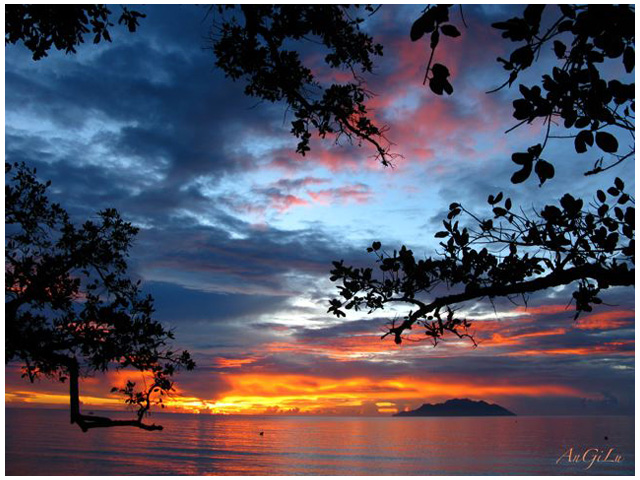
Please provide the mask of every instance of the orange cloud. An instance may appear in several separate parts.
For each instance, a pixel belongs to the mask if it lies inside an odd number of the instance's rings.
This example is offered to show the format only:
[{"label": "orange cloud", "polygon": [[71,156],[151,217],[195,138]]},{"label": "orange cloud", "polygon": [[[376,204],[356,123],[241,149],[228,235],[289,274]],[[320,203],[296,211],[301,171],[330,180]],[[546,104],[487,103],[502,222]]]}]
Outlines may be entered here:
[{"label": "orange cloud", "polygon": [[557,329],[543,330],[532,332],[510,335],[507,333],[506,335],[499,333],[494,333],[488,341],[483,342],[483,346],[488,345],[519,345],[523,343],[523,339],[539,337],[561,335],[566,334],[567,330],[563,328],[555,328]]},{"label": "orange cloud", "polygon": [[[376,379],[357,376],[337,379],[319,376],[270,373],[228,373],[222,375],[229,388],[216,399],[199,398],[179,390],[165,400],[168,411],[230,414],[234,413],[249,414],[279,413],[322,414],[392,414],[410,405],[418,405],[426,401],[440,401],[456,397],[464,397],[494,401],[504,397],[566,396],[585,398],[585,393],[568,386],[532,383],[528,384],[490,384],[478,379],[456,378],[434,378],[425,379],[406,376],[388,379]],[[22,390],[8,391],[5,397],[6,403],[43,404],[68,406],[68,395],[61,393],[47,393]],[[86,408],[124,409],[122,399],[115,394],[101,397],[92,392],[80,398]]]},{"label": "orange cloud", "polygon": [[219,357],[214,360],[215,366],[221,368],[236,368],[253,363],[257,360],[254,358],[231,358]]},{"label": "orange cloud", "polygon": [[339,202],[342,203],[346,203],[350,201],[361,204],[369,201],[372,195],[368,186],[359,183],[357,184],[344,186],[338,188],[326,189],[318,191],[307,191],[308,195],[316,202],[323,204],[327,204]]},{"label": "orange cloud", "polygon": [[[264,347],[265,351],[273,353],[282,352],[290,352],[300,355],[322,355],[340,361],[357,359],[367,355],[396,353],[402,349],[406,350],[414,347],[425,346],[427,343],[415,342],[405,342],[402,347],[396,346],[393,342],[381,340],[381,334],[374,334],[368,332],[361,334],[354,334],[350,336],[325,338],[300,339],[290,342],[273,342]],[[437,356],[444,352],[430,349]]]},{"label": "orange cloud", "polygon": [[290,148],[282,149],[274,154],[274,158],[269,164],[270,167],[275,167],[283,170],[290,174],[294,173],[302,168],[320,166],[322,166],[333,172],[348,170],[354,171],[359,170],[376,163],[366,158],[367,154],[363,154],[363,150],[358,151],[357,155],[350,155],[349,150],[343,147],[331,148],[326,146],[332,142],[329,138],[321,141],[313,136],[310,144],[312,150],[304,156],[296,153]]},{"label": "orange cloud", "polygon": [[268,196],[270,204],[269,207],[281,213],[285,212],[291,208],[297,206],[307,206],[309,202],[295,195],[291,194],[284,194],[276,192],[271,192]]},{"label": "orange cloud", "polygon": [[635,312],[632,310],[617,310],[613,311],[608,311],[585,316],[578,319],[575,324],[575,328],[586,330],[603,330],[614,329],[629,326],[633,321],[635,317]]},{"label": "orange cloud", "polygon": [[520,306],[516,308],[516,312],[520,312],[524,314],[533,315],[548,315],[560,313],[564,313],[571,314],[571,310],[565,305],[542,305],[544,306],[532,307],[528,307]]},{"label": "orange cloud", "polygon": [[338,413],[347,409],[352,413],[358,409],[373,404],[379,413],[393,413],[399,409],[399,405],[416,404],[426,401],[438,401],[455,397],[468,397],[490,399],[511,396],[558,396],[585,397],[584,393],[573,388],[559,385],[534,384],[524,385],[491,385],[458,380],[448,381],[438,379],[428,380],[405,377],[383,380],[356,377],[336,380],[328,378],[300,375],[260,374],[243,374],[241,375],[228,375],[227,380],[231,387],[230,391],[217,401],[206,405],[210,411],[224,413],[260,414],[268,410],[272,412],[277,408],[286,411],[294,409],[297,413],[314,414],[331,412]]}]

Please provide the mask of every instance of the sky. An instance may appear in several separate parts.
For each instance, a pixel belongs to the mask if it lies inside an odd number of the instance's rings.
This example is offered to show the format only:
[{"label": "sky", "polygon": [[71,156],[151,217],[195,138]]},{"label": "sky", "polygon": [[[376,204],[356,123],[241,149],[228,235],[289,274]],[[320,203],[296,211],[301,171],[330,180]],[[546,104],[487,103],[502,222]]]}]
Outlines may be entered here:
[{"label": "sky", "polygon": [[[199,368],[178,375],[170,410],[202,413],[384,415],[455,397],[495,402],[519,414],[601,414],[634,412],[634,298],[632,288],[607,291],[604,304],[574,322],[570,289],[560,288],[532,296],[527,307],[503,301],[465,304],[479,346],[450,337],[434,348],[417,329],[401,346],[380,337],[386,323],[404,311],[351,312],[342,320],[325,313],[337,290],[328,278],[333,259],[364,267],[375,263],[365,249],[376,239],[393,249],[405,244],[419,256],[433,256],[439,246],[434,236],[453,201],[487,215],[486,196],[501,191],[526,208],[557,200],[568,190],[589,200],[601,184],[609,186],[618,175],[632,188],[633,163],[595,177],[582,176],[596,158],[575,158],[572,144],[558,140],[548,146],[557,176],[540,188],[535,181],[513,186],[511,154],[541,141],[541,125],[525,126],[505,134],[515,123],[510,111],[515,89],[485,94],[507,78],[496,59],[511,48],[489,24],[510,17],[522,8],[498,5],[466,6],[463,35],[440,46],[434,59],[450,67],[455,94],[437,98],[422,82],[429,51],[426,41],[411,43],[408,31],[420,8],[386,5],[363,25],[385,49],[367,82],[374,95],[368,105],[401,156],[390,169],[375,161],[369,148],[314,139],[305,158],[296,153],[285,106],[245,97],[243,83],[234,83],[216,68],[210,40],[212,19],[201,6],[140,6],[147,15],[134,35],[114,26],[111,43],[84,44],[72,56],[55,51],[36,63],[22,45],[5,47],[5,154],[8,162],[23,161],[37,169],[40,180],[51,180],[50,198],[62,204],[79,223],[110,206],[141,229],[131,253],[131,273],[155,299],[156,318],[175,331],[176,345],[191,351]],[[44,380],[31,384],[20,376],[19,364],[8,364],[5,381],[7,406],[66,406],[66,386]],[[121,400],[108,392],[111,386],[143,378],[133,372],[111,372],[82,380],[81,393],[85,408],[122,408]],[[323,71],[318,53],[305,46],[303,58],[324,81],[344,78],[344,73]]]}]

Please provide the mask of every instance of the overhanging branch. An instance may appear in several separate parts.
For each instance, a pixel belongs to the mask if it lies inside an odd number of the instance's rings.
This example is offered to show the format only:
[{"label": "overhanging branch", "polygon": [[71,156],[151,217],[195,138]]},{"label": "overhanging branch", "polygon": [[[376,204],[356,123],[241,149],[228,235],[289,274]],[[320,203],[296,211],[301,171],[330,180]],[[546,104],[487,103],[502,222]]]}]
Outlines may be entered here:
[{"label": "overhanging branch", "polygon": [[589,278],[610,286],[633,286],[635,281],[635,269],[629,269],[625,266],[619,265],[614,268],[608,268],[598,265],[585,265],[579,267],[575,267],[565,270],[555,271],[543,277],[539,277],[528,281],[505,285],[493,285],[482,287],[456,294],[440,297],[428,304],[424,304],[414,312],[398,326],[390,328],[381,338],[394,334],[396,343],[401,343],[401,336],[404,331],[410,328],[420,319],[439,308],[467,301],[488,297],[492,298],[529,293],[568,284],[581,279]]}]

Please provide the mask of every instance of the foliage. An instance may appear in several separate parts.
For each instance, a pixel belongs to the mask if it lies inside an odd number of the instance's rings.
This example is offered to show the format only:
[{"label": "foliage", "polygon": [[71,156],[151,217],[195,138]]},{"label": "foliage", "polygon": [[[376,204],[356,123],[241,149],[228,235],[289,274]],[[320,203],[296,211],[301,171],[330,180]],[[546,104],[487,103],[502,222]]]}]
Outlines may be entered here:
[{"label": "foliage", "polygon": [[[376,126],[367,114],[366,101],[370,96],[359,73],[371,72],[373,64],[372,57],[382,55],[382,46],[373,42],[371,36],[359,30],[364,18],[350,16],[350,11],[359,9],[336,5],[244,5],[235,9],[220,6],[217,11],[222,17],[222,22],[212,40],[217,65],[233,80],[242,79],[246,81],[245,94],[272,102],[285,101],[295,117],[291,124],[291,131],[298,139],[297,152],[303,155],[310,150],[309,143],[313,130],[324,139],[327,135],[346,136],[350,141],[367,142],[374,146],[377,158],[386,166],[397,156],[390,152],[390,146],[384,137],[385,128]],[[298,42],[312,43],[316,40],[329,50],[323,61],[331,68],[345,70],[351,74],[351,81],[323,86],[308,66],[301,60],[299,52],[290,48]],[[372,13],[375,9],[366,5],[362,10]],[[237,12],[243,14],[243,22],[236,17]]]},{"label": "foliage", "polygon": [[423,13],[413,24],[411,28],[410,35],[411,40],[415,42],[419,40],[426,34],[430,34],[430,40],[429,44],[431,53],[427,65],[423,85],[428,79],[430,89],[436,94],[441,95],[445,92],[450,95],[453,93],[453,88],[447,79],[450,75],[448,68],[442,64],[436,63],[432,65],[433,60],[436,49],[439,43],[441,34],[447,36],[455,38],[461,35],[459,31],[454,25],[449,23],[449,13],[450,5],[435,5],[426,8]]},{"label": "foliage", "polygon": [[[384,336],[391,334],[399,344],[403,333],[418,322],[435,344],[447,332],[467,338],[470,323],[454,314],[463,301],[521,296],[526,304],[527,293],[573,284],[576,316],[602,302],[599,293],[613,286],[634,286],[634,251],[635,223],[634,198],[625,190],[624,180],[617,178],[614,186],[595,192],[595,198],[587,203],[569,192],[554,204],[526,213],[500,192],[487,198],[494,216],[482,219],[458,203],[452,203],[442,231],[437,233],[442,250],[436,257],[417,260],[406,246],[390,254],[376,241],[367,250],[376,255],[378,268],[355,268],[335,261],[330,280],[338,282],[340,297],[331,300],[329,311],[339,317],[345,316],[344,310],[366,308],[370,313],[392,302],[409,305],[413,309],[398,326],[393,322]],[[513,183],[522,183],[535,173],[541,186],[556,175],[552,160],[542,157],[550,140],[572,138],[577,155],[597,147],[602,154],[587,175],[596,174],[634,158],[635,101],[634,84],[606,78],[606,73],[619,71],[631,74],[634,69],[634,7],[627,5],[528,5],[522,15],[492,24],[505,38],[518,44],[507,59],[497,58],[510,76],[497,90],[510,86],[548,50],[558,64],[542,76],[540,85],[519,85],[520,97],[513,102],[515,127],[541,119],[547,128],[543,141],[511,156],[518,169],[511,178]],[[324,102],[304,103],[301,99],[303,89],[314,81],[311,72],[299,61],[299,52],[284,49],[284,40],[302,38],[308,31],[322,38],[330,36],[338,22],[310,22],[319,11],[307,6],[295,6],[295,13],[303,22],[281,21],[294,15],[293,7],[253,9],[243,8],[245,27],[236,20],[222,24],[222,38],[214,44],[219,64],[232,79],[247,79],[247,93],[271,101],[284,100],[302,122],[342,109],[358,113],[359,122],[366,113],[366,95],[336,98],[329,109]],[[455,38],[462,34],[450,19],[451,5],[432,5],[425,8],[408,33],[412,41],[428,40],[429,54],[424,82],[437,95],[454,93],[446,65],[434,62],[436,48],[444,37]],[[340,31],[340,43],[324,42],[331,52],[341,44],[360,45],[360,52],[382,54],[382,47],[372,51],[373,39],[356,29]],[[371,64],[343,49],[346,56],[331,66],[363,64],[363,71],[371,71]],[[351,19],[343,7],[331,7],[331,15],[356,26],[364,19]],[[302,153],[308,149],[309,128],[293,129],[295,136],[305,135],[298,149]],[[382,131],[369,128],[359,138],[379,137]],[[323,138],[327,131],[318,120],[311,120]],[[629,147],[621,147],[622,135],[628,136]],[[361,80],[356,91],[365,91]],[[378,150],[379,156],[386,165],[386,157]]]},{"label": "foliage", "polygon": [[[548,205],[529,214],[516,211],[510,198],[503,199],[502,192],[487,198],[493,210],[493,218],[481,219],[458,203],[452,203],[443,231],[436,233],[436,238],[449,239],[439,244],[443,250],[437,258],[416,261],[411,251],[403,247],[392,255],[380,253],[381,243],[375,242],[369,250],[376,253],[382,278],[375,278],[370,269],[355,269],[335,261],[331,280],[341,281],[340,292],[342,298],[332,300],[329,311],[338,316],[344,315],[343,309],[367,307],[371,313],[390,302],[400,302],[415,307],[399,325],[391,324],[386,335],[393,335],[396,343],[401,343],[403,333],[417,323],[425,327],[425,334],[435,342],[447,332],[466,337],[471,323],[454,315],[457,306],[466,301],[500,297],[522,297],[525,304],[529,293],[564,285],[574,285],[575,317],[601,303],[600,292],[614,286],[632,286],[635,281],[635,219],[634,198],[624,191],[624,181],[618,178],[606,192],[598,190],[592,202],[585,206],[584,201],[566,193],[557,205]],[[522,183],[535,170],[541,185],[555,175],[553,165],[542,158],[555,118],[561,118],[565,129],[578,128],[574,143],[578,155],[595,141],[600,150],[613,156],[613,162],[603,168],[604,158],[600,158],[589,174],[598,173],[634,156],[634,86],[615,79],[605,82],[597,66],[607,59],[621,58],[626,73],[633,72],[634,20],[630,6],[558,6],[559,12],[543,35],[539,33],[544,5],[530,5],[524,9],[523,15],[492,25],[504,31],[502,37],[527,44],[512,51],[509,60],[498,59],[511,74],[505,85],[511,86],[521,72],[532,65],[544,46],[553,39],[553,51],[561,66],[542,76],[542,87],[518,87],[522,97],[513,102],[514,118],[521,121],[517,126],[542,118],[547,126],[544,142],[512,155],[512,160],[522,168],[512,176],[512,183]],[[630,134],[630,152],[618,154],[618,133]],[[462,213],[470,217],[476,228],[460,226],[458,218]],[[429,302],[423,298],[439,287],[446,291]],[[442,7],[429,7],[421,18],[438,11]],[[437,43],[431,41],[431,59]]]},{"label": "foliage", "polygon": [[[598,191],[591,208],[583,209],[584,201],[565,194],[557,205],[547,205],[534,218],[512,211],[512,201],[501,193],[488,197],[493,208],[494,218],[481,219],[457,203],[452,203],[443,231],[436,233],[436,237],[449,240],[441,242],[442,252],[439,257],[416,261],[412,251],[403,246],[392,254],[383,251],[380,242],[374,242],[368,250],[376,254],[381,276],[376,278],[371,268],[362,269],[344,266],[343,262],[334,262],[331,280],[343,282],[339,287],[341,298],[332,300],[329,311],[339,317],[345,315],[343,309],[367,309],[372,312],[392,302],[409,304],[414,308],[400,325],[392,324],[385,335],[393,334],[396,343],[401,343],[403,333],[417,323],[425,327],[425,334],[435,342],[447,331],[461,337],[468,337],[469,320],[455,317],[455,305],[466,301],[497,297],[522,298],[526,305],[526,294],[560,285],[577,284],[573,294],[577,318],[581,312],[590,312],[594,304],[601,304],[600,291],[615,286],[634,286],[635,247],[634,243],[635,217],[634,199],[624,191],[624,182],[617,177],[614,185],[608,189],[609,197],[602,190]],[[461,227],[455,218],[463,213],[468,215],[477,223],[475,228]],[[421,298],[443,287],[448,291],[458,288],[456,292],[440,295],[429,303]],[[488,250],[496,245],[500,250],[496,253]]]},{"label": "foliage", "polygon": [[158,396],[163,396],[172,390],[171,376],[179,368],[192,369],[195,365],[186,351],[179,353],[173,352],[169,344],[174,335],[153,318],[153,298],[141,294],[139,281],[133,281],[127,274],[127,255],[138,229],[122,219],[115,209],[107,209],[98,213],[96,220],[88,220],[79,226],[74,225],[66,211],[59,205],[48,201],[47,192],[50,182],[43,184],[37,180],[35,171],[22,164],[5,165],[6,174],[11,176],[5,187],[5,271],[6,361],[17,360],[23,364],[24,376],[33,381],[40,376],[71,382],[71,418],[84,429],[119,424],[80,415],[77,388],[78,377],[109,370],[130,367],[153,375],[152,386],[141,392],[134,391],[134,383],[121,391],[127,398],[127,403],[138,407],[137,422],[129,423],[145,428],[142,419]]},{"label": "foliage", "polygon": [[[108,29],[114,25],[109,20],[111,12],[106,5],[81,5],[5,4],[5,44],[13,44],[21,42],[33,53],[33,60],[39,60],[47,55],[51,47],[70,53],[76,53],[76,47],[84,42],[84,34],[93,34],[93,43],[98,43],[102,40],[112,41]],[[130,32],[135,32],[139,25],[138,19],[147,16],[139,12],[122,7],[122,12],[118,20],[118,24],[124,24]]]},{"label": "foliage", "polygon": [[[548,6],[538,4],[527,6],[521,16],[494,23],[493,27],[502,31],[502,37],[511,41],[524,44],[513,50],[508,59],[497,58],[510,76],[496,91],[506,86],[512,86],[522,72],[530,68],[547,47],[552,51],[557,64],[542,76],[540,84],[531,86],[519,85],[520,98],[513,101],[513,116],[519,123],[513,128],[542,119],[547,128],[542,142],[528,148],[526,152],[514,153],[511,160],[521,168],[512,177],[512,183],[523,183],[534,171],[541,185],[556,174],[551,160],[541,158],[549,139],[565,137],[553,135],[554,124],[561,123],[556,129],[572,129],[570,136],[574,141],[576,153],[583,154],[595,145],[603,154],[586,174],[594,174],[608,169],[634,156],[635,106],[635,83],[625,83],[616,78],[606,79],[606,71],[617,73],[610,63],[619,58],[622,63],[619,70],[630,74],[634,71],[635,55],[634,47],[635,37],[634,11],[631,5],[570,5]],[[450,94],[453,90],[443,77],[446,67],[438,64],[429,67],[438,42],[438,26],[448,19],[447,6],[428,7],[412,28],[412,40],[417,40],[413,33],[417,25],[427,25],[419,31],[431,32],[431,55],[427,69],[427,75],[431,71],[431,90],[440,95],[443,88]],[[629,147],[621,150],[618,135],[628,135]],[[449,26],[449,37],[459,33],[456,28],[446,24],[439,28],[444,34]],[[552,8],[551,18],[543,23],[543,12]]]}]

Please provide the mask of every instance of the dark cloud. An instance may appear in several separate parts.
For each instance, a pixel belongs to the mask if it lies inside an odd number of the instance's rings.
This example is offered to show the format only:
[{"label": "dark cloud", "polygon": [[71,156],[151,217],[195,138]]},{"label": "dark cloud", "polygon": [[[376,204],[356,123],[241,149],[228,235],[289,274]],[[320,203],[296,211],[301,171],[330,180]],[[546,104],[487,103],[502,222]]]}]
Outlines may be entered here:
[{"label": "dark cloud", "polygon": [[146,282],[144,286],[144,291],[154,296],[157,319],[170,321],[178,325],[198,321],[205,321],[213,323],[227,322],[231,320],[241,321],[256,316],[276,311],[286,305],[286,297],[259,295],[225,294],[188,289],[171,283],[155,282]]},{"label": "dark cloud", "polygon": [[143,276],[150,276],[155,271],[187,272],[202,281],[201,290],[238,291],[257,289],[272,295],[289,295],[300,291],[294,286],[286,286],[287,274],[326,275],[331,267],[331,261],[346,254],[348,258],[357,259],[360,255],[341,243],[315,230],[283,231],[273,228],[253,229],[249,225],[237,222],[226,223],[223,216],[218,227],[190,226],[178,221],[174,224],[161,229],[149,229],[141,232],[136,252]]},{"label": "dark cloud", "polygon": [[[190,198],[181,191],[186,184],[204,174],[215,182],[230,173],[255,168],[255,159],[246,153],[240,139],[244,131],[272,133],[269,127],[274,121],[270,108],[248,110],[254,103],[243,95],[241,85],[226,80],[220,72],[212,68],[213,60],[211,52],[203,51],[191,34],[192,51],[161,48],[160,37],[155,42],[137,35],[134,40],[115,42],[79,65],[72,56],[57,60],[66,66],[58,71],[46,68],[47,59],[40,63],[36,76],[34,66],[20,70],[10,59],[7,64],[7,110],[19,116],[29,112],[40,122],[53,125],[63,138],[37,142],[22,141],[27,131],[12,126],[13,135],[7,141],[7,160],[25,159],[38,166],[47,165],[58,189],[68,190],[78,205],[112,205],[115,197],[123,204],[127,201],[186,196],[183,203],[188,204]],[[172,9],[161,8],[153,15],[166,29],[164,38],[175,38],[186,22],[174,21]],[[116,189],[119,184],[142,188],[146,191],[138,195],[115,190],[111,196],[102,191],[108,188]],[[85,129],[85,135],[75,135],[71,132]],[[101,191],[102,195],[95,195],[96,187]]]}]

